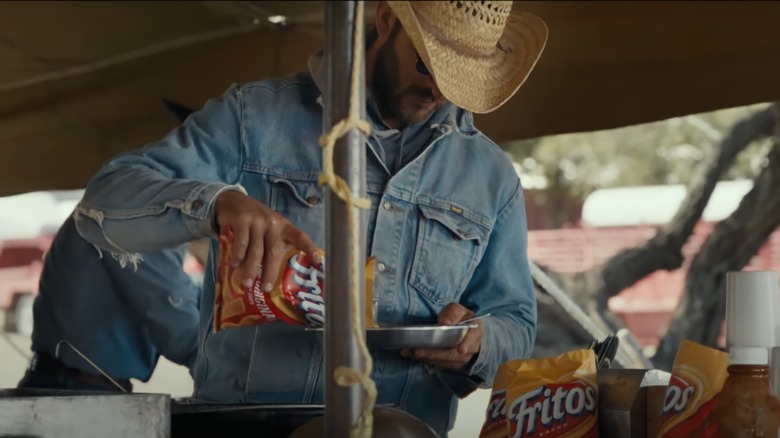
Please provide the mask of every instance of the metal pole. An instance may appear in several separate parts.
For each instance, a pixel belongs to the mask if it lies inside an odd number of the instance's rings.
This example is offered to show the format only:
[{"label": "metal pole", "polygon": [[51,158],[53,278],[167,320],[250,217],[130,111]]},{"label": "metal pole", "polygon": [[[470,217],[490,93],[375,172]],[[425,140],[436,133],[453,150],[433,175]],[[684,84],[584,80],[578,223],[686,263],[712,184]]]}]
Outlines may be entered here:
[{"label": "metal pole", "polygon": [[[360,412],[365,396],[360,385],[345,387],[337,385],[333,378],[334,371],[342,365],[361,370],[364,365],[358,351],[356,338],[351,327],[352,312],[359,314],[364,337],[365,330],[364,309],[364,266],[366,255],[365,231],[366,227],[365,215],[361,209],[348,209],[346,204],[328,190],[326,197],[326,270],[325,274],[326,312],[324,353],[325,359],[325,437],[347,437]],[[324,128],[327,133],[333,124],[347,118],[349,108],[351,73],[356,5],[354,1],[326,1],[326,34],[325,55],[327,62],[327,88],[324,93]],[[345,180],[354,196],[365,197],[365,138],[358,130],[354,129],[337,142],[334,151],[334,169],[336,174]],[[350,265],[353,261],[358,265],[358,294],[361,298],[358,309],[353,309],[350,298]],[[347,220],[349,215],[353,216],[358,238],[357,248],[352,248]],[[361,119],[365,113],[364,86],[360,86]],[[361,85],[364,71],[361,66]]]}]

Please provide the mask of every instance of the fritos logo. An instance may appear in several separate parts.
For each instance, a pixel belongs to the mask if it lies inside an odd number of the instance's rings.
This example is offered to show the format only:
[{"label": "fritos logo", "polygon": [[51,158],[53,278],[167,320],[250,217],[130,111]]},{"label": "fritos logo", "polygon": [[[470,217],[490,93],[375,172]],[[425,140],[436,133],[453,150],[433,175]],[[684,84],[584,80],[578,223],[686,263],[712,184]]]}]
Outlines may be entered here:
[{"label": "fritos logo", "polygon": [[727,376],[728,353],[683,339],[676,355],[671,377],[667,388],[659,425],[659,436],[666,438],[710,437],[716,435],[717,425],[714,413],[714,407]]},{"label": "fritos logo", "polygon": [[324,263],[313,264],[305,254],[300,253],[293,256],[289,259],[287,267],[284,271],[282,283],[285,298],[292,303],[302,311],[308,325],[315,327],[320,327],[324,326],[325,310],[325,305],[323,293],[324,279]]},{"label": "fritos logo", "polygon": [[695,386],[678,375],[672,375],[669,382],[666,393],[663,408],[662,421],[671,415],[675,415],[686,410],[690,400],[694,397],[695,391]]},{"label": "fritos logo", "polygon": [[[279,266],[277,280],[271,291],[261,291],[262,266],[257,274],[252,287],[246,288],[242,285],[243,273],[238,269],[232,267],[230,250],[233,240],[232,229],[226,229],[220,235],[220,248],[214,297],[214,333],[224,329],[258,325],[280,321],[293,325],[304,325],[314,327],[323,327],[326,312],[324,282],[325,262],[315,263],[302,251],[288,244],[283,258],[285,262]],[[373,311],[373,292],[375,260],[372,256],[366,260],[365,275],[365,319],[367,327],[376,327]]]},{"label": "fritos logo", "polygon": [[506,424],[506,390],[494,390],[491,395],[486,413],[486,420],[483,426],[482,432],[482,436],[504,429]]},{"label": "fritos logo", "polygon": [[508,410],[508,414],[510,437],[515,438],[536,436],[537,432],[555,430],[557,436],[576,429],[594,417],[583,414],[593,413],[596,408],[596,389],[581,379],[577,379],[563,384],[550,384],[539,387],[524,394],[514,400]]}]

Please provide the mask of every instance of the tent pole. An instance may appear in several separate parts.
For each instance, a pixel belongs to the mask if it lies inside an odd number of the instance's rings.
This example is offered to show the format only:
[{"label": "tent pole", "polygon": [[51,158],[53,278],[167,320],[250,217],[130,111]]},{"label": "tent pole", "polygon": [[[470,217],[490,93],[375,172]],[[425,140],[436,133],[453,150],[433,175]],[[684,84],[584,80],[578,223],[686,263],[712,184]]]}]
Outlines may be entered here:
[{"label": "tent pole", "polygon": [[[347,437],[361,410],[365,397],[362,387],[358,385],[343,387],[336,384],[332,375],[339,366],[348,366],[355,369],[361,369],[365,366],[358,351],[357,340],[351,328],[351,314],[357,310],[365,334],[364,305],[364,267],[366,255],[365,232],[365,213],[359,209],[348,209],[346,204],[329,190],[326,190],[326,264],[325,277],[326,313],[324,354],[325,360],[325,437]],[[327,133],[334,124],[346,118],[348,114],[350,97],[351,68],[353,61],[354,31],[357,1],[333,1],[326,3],[326,34],[325,55],[327,63],[327,88],[324,92],[324,128]],[[336,142],[334,150],[334,169],[336,174],[345,180],[354,196],[365,197],[365,138],[356,128]],[[358,309],[353,309],[350,298],[350,266],[354,261],[358,267],[358,294],[361,298]],[[355,224],[358,228],[356,249],[351,246],[348,219],[349,214],[353,216]],[[365,114],[364,81],[362,80],[359,95],[362,119]],[[361,80],[364,73],[361,67]]]}]

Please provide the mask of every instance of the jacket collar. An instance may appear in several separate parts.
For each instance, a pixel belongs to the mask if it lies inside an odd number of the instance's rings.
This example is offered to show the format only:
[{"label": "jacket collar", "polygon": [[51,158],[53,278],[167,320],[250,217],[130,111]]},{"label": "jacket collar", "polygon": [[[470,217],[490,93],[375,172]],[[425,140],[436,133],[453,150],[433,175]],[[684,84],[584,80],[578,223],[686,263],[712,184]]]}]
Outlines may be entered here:
[{"label": "jacket collar", "polygon": [[[467,135],[474,135],[477,131],[473,123],[473,116],[471,112],[459,108],[448,102],[443,107],[439,108],[429,120],[432,128],[442,125],[449,125],[449,128]],[[317,102],[322,106],[324,105],[322,93],[326,86],[326,72],[327,64],[324,58],[324,50],[321,49],[309,56],[307,64],[309,73],[313,80],[319,91]],[[373,108],[378,115],[371,93],[370,89],[366,87],[367,108]],[[381,124],[385,129],[389,129],[382,122]]]}]

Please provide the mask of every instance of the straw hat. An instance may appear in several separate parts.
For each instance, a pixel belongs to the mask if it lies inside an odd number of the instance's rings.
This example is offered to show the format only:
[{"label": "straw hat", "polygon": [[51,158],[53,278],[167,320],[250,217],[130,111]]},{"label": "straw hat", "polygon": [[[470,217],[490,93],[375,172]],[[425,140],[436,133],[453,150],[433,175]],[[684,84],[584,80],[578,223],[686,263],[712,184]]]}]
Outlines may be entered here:
[{"label": "straw hat", "polygon": [[513,96],[526,79],[535,65],[545,45],[548,33],[545,23],[537,16],[527,13],[510,13],[513,1],[387,1],[389,5],[401,23],[444,96],[455,105],[475,113],[488,113],[498,108]]}]

